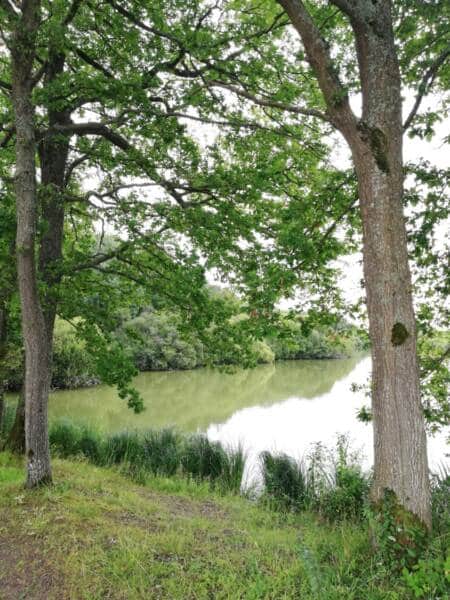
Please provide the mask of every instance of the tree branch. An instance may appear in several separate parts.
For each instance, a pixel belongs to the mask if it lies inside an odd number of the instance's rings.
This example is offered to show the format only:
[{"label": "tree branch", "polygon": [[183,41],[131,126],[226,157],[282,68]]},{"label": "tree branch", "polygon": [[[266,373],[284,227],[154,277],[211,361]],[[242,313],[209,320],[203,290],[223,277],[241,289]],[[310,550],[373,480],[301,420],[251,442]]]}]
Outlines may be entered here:
[{"label": "tree branch", "polygon": [[73,0],[65,18],[62,25],[66,26],[70,24],[72,22],[76,15],[83,1],[84,0]]},{"label": "tree branch", "polygon": [[328,45],[321,35],[319,30],[313,21],[302,0],[277,0],[287,13],[293,25],[301,37],[308,61],[316,76],[330,115],[329,120],[345,135],[355,135],[357,121],[349,103],[348,93],[340,81],[330,54]]},{"label": "tree branch", "polygon": [[218,87],[226,89],[241,97],[245,98],[260,106],[279,109],[279,110],[296,114],[318,118],[329,123],[333,123],[331,117],[324,113],[314,109],[309,109],[287,104],[258,97],[236,86],[220,81],[212,80],[214,81],[207,82],[207,85],[213,87]]},{"label": "tree branch", "polygon": [[417,114],[423,99],[429,92],[440,68],[445,62],[450,55],[450,47],[448,47],[439,55],[431,66],[427,70],[424,74],[420,83],[414,104],[403,126],[403,130],[405,131],[409,128]]},{"label": "tree branch", "polygon": [[97,61],[91,57],[79,47],[75,47],[74,50],[77,55],[86,63],[93,67],[95,69],[103,74],[110,79],[114,79],[114,75],[107,69]]}]

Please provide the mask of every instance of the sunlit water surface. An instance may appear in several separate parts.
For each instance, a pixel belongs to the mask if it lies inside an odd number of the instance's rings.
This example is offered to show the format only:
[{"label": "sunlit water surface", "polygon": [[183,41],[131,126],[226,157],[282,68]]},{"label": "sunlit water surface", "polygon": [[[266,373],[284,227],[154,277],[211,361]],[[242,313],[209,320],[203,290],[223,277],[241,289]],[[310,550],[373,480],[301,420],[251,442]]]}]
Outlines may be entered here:
[{"label": "sunlit water surface", "polygon": [[[321,442],[330,447],[335,446],[337,434],[346,434],[351,441],[352,449],[360,451],[363,464],[369,468],[373,459],[371,425],[359,422],[356,417],[358,409],[369,402],[362,391],[352,392],[351,385],[365,383],[370,375],[370,357],[355,357],[342,360],[290,361],[261,366],[251,370],[240,370],[232,374],[206,369],[187,371],[142,373],[136,378],[135,385],[144,398],[145,411],[137,416],[129,410],[113,388],[102,386],[78,390],[54,392],[50,400],[50,420],[66,417],[92,425],[108,432],[130,429],[160,428],[170,425],[187,432],[204,431],[211,440],[217,440],[228,446],[243,445],[248,455],[246,478],[257,477],[257,457],[262,450],[282,451],[299,459],[311,451],[312,443]],[[428,449],[431,467],[435,468],[445,461],[448,449],[445,432],[429,438]]]}]

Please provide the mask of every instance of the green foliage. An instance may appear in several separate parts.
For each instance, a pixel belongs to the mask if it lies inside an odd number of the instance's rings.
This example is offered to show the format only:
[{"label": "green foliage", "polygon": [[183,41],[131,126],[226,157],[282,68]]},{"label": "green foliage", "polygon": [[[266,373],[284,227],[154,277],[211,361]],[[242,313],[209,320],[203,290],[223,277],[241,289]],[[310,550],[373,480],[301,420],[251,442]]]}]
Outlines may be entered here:
[{"label": "green foliage", "polygon": [[285,454],[275,455],[265,451],[261,456],[262,472],[266,494],[271,504],[279,508],[297,511],[311,510],[330,522],[339,522],[345,520],[362,520],[367,506],[370,480],[362,471],[354,456],[349,453],[348,442],[344,436],[339,436],[335,451],[327,451],[321,444],[317,444],[311,454],[304,461],[297,461]]},{"label": "green foliage", "polygon": [[203,346],[200,341],[193,336],[183,336],[180,325],[181,315],[173,311],[162,310],[158,311],[148,310],[143,312],[138,316],[125,322],[119,330],[118,335],[124,337],[124,343],[131,354],[135,365],[141,371],[176,369],[191,369],[204,364]]},{"label": "green foliage", "polygon": [[450,332],[431,330],[418,338],[418,347],[421,370],[422,400],[425,416],[430,430],[434,432],[447,425],[450,419]]},{"label": "green foliage", "polygon": [[370,518],[375,538],[377,542],[379,556],[388,567],[399,572],[404,568],[410,568],[416,563],[423,553],[428,543],[428,533],[424,525],[415,516],[400,505],[395,494],[392,490],[385,490],[384,497],[370,511]]},{"label": "green foliage", "polygon": [[411,570],[403,568],[402,573],[402,577],[409,589],[411,589],[415,598],[444,598],[450,591],[450,554],[448,554],[446,559],[436,558],[419,559],[418,563],[413,566]]},{"label": "green foliage", "polygon": [[53,353],[52,387],[58,389],[81,387],[98,383],[98,378],[95,374],[95,362],[92,356],[87,352],[85,343],[76,336],[76,330],[71,326],[57,319],[55,330]]},{"label": "green foliage", "polygon": [[332,358],[343,358],[359,352],[367,350],[368,346],[367,338],[362,331],[341,321],[331,324],[311,322],[307,317],[296,316],[292,318],[282,317],[272,334],[267,340],[274,352],[276,359],[281,360],[285,359]]},{"label": "green foliage", "polygon": [[438,473],[432,473],[431,478],[432,504],[431,503],[432,513],[432,530],[443,542],[450,541],[450,469],[443,464]]},{"label": "green foliage", "polygon": [[360,466],[348,460],[348,448],[341,437],[337,449],[338,455],[337,460],[334,466],[334,480],[332,485],[321,490],[321,491],[315,499],[315,504],[320,514],[331,522],[335,522],[347,519],[362,520],[368,501],[370,483],[370,479],[363,473]]}]

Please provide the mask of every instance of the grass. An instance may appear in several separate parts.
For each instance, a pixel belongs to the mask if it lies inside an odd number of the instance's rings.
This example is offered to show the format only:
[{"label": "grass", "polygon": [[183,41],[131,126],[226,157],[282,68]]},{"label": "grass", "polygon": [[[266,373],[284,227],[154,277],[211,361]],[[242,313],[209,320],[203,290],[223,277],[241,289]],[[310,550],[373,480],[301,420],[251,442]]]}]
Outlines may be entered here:
[{"label": "grass", "polygon": [[245,463],[245,454],[242,448],[225,450],[218,442],[212,442],[203,434],[186,436],[172,429],[151,430],[141,433],[127,431],[112,435],[103,435],[98,431],[89,427],[74,424],[69,420],[65,419],[54,423],[50,427],[50,442],[53,452],[62,458],[81,457],[98,466],[121,465],[122,470],[138,481],[143,481],[149,474],[164,476],[182,475],[197,482],[206,481],[213,487],[225,493],[240,493]]},{"label": "grass", "polygon": [[[309,513],[275,512],[235,495],[221,495],[211,490],[208,482],[198,483],[185,478],[147,475],[145,485],[140,485],[123,476],[116,468],[101,468],[84,461],[54,460],[54,486],[33,491],[23,490],[23,466],[21,460],[4,453],[0,457],[0,597],[5,600],[22,598],[119,599],[244,599],[360,600],[401,600],[411,597],[402,579],[395,579],[378,563],[371,550],[365,524],[358,522],[330,524]],[[130,437],[125,445],[123,438],[109,449],[114,456],[135,452],[134,440]]]},{"label": "grass", "polygon": [[370,546],[369,524],[374,522],[368,502],[369,478],[360,471],[358,456],[350,452],[346,438],[339,437],[333,451],[317,443],[302,463],[282,454],[261,453],[264,488],[261,496],[253,503],[239,496],[246,457],[242,449],[227,449],[201,435],[185,436],[171,429],[123,433],[107,436],[91,428],[62,421],[52,424],[50,435],[57,485],[32,492],[22,490],[23,465],[20,460],[3,452],[0,458],[0,600],[12,598],[303,598],[396,599],[411,598],[444,599],[450,582],[450,477],[444,467],[433,479],[433,535],[420,555],[400,543],[397,524],[378,540],[378,552]]}]

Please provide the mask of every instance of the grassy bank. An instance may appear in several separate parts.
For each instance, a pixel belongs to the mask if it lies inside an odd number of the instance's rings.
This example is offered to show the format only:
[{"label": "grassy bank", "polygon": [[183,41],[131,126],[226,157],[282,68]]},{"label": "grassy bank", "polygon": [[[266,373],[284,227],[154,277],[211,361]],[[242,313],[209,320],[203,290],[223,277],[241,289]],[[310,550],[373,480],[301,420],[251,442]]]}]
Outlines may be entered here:
[{"label": "grassy bank", "polygon": [[237,496],[218,496],[207,486],[176,478],[147,477],[143,485],[136,484],[113,469],[101,468],[80,461],[72,462],[60,459],[54,460],[55,486],[34,491],[25,491],[22,486],[23,472],[21,461],[6,454],[0,454],[0,599],[5,600],[53,598],[88,599],[106,598],[123,599],[146,598],[185,599],[222,598],[275,599],[292,598],[333,600],[352,599],[384,600],[404,599],[414,597],[410,587],[381,564],[370,548],[366,525],[362,522],[347,522],[331,525],[308,512],[275,512]]},{"label": "grassy bank", "polygon": [[356,456],[349,451],[345,438],[340,437],[333,452],[318,444],[304,462],[266,452],[261,455],[263,486],[259,497],[239,495],[245,457],[241,449],[228,450],[200,435],[186,436],[172,430],[150,431],[139,434],[128,432],[107,436],[94,430],[65,421],[53,424],[50,433],[56,485],[36,491],[23,490],[23,461],[8,454],[0,454],[0,599],[83,598],[221,598],[392,599],[420,598],[437,600],[446,598],[446,588],[450,583],[450,477],[445,473],[433,480],[433,535],[423,552],[401,540],[410,539],[395,523],[381,522],[381,544],[376,553],[370,544],[370,533],[377,525],[367,503],[370,479],[359,468]]}]

